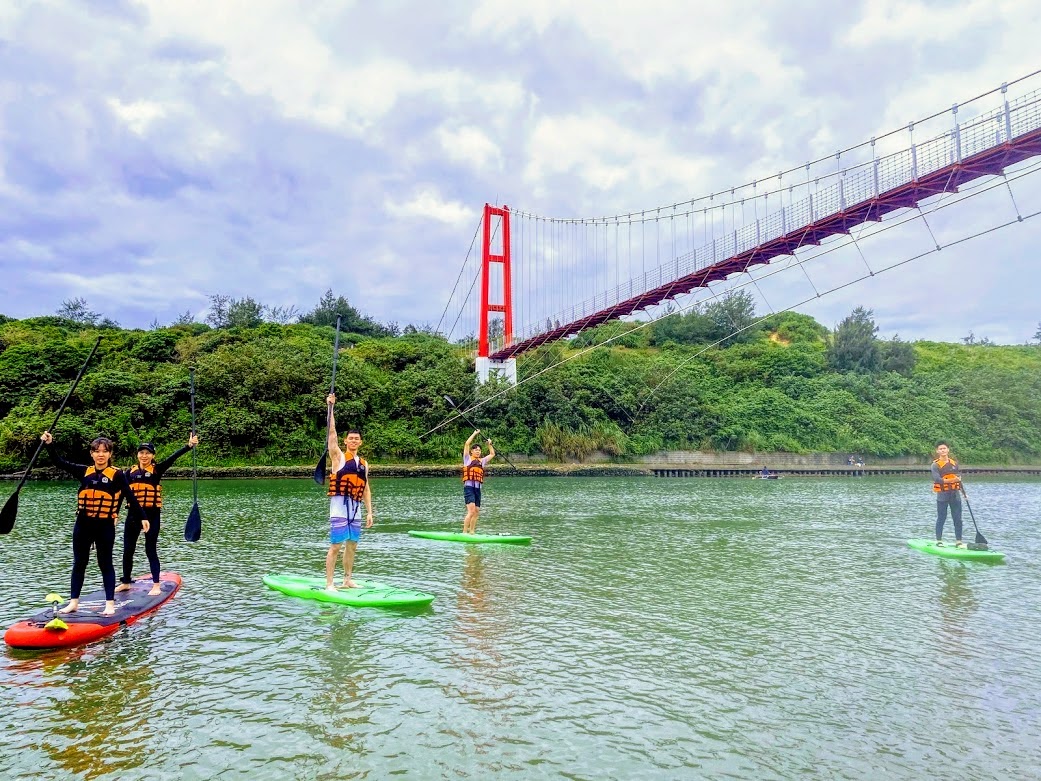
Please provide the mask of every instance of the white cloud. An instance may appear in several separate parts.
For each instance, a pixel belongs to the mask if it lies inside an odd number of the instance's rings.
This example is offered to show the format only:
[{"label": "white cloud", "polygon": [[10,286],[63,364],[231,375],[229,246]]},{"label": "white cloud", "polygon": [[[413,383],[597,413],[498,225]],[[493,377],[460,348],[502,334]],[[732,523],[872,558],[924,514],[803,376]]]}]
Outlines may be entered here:
[{"label": "white cloud", "polygon": [[912,0],[874,0],[864,5],[864,16],[844,34],[840,40],[843,44],[862,48],[881,43],[887,44],[897,41],[912,40],[919,45],[924,41],[951,41],[964,31],[989,20],[994,14],[1003,12],[1000,6],[1018,5],[1015,3],[1000,3],[991,1],[975,0],[953,7],[949,4],[931,6]]},{"label": "white cloud", "polygon": [[442,127],[438,129],[437,137],[445,156],[449,159],[477,169],[491,168],[501,171],[503,164],[502,150],[479,128],[472,126],[455,128]]},{"label": "white cloud", "polygon": [[[96,289],[90,306],[126,324],[129,316],[166,321],[218,292],[307,309],[326,288],[366,291],[366,313],[383,320],[436,321],[471,238],[482,202],[507,202],[518,211],[579,218],[647,210],[756,180],[776,182],[777,172],[861,142],[1036,68],[1036,5],[1019,0],[843,4],[628,2],[484,0],[472,7],[447,4],[411,8],[407,21],[393,5],[324,0],[302,4],[284,0],[141,0],[142,14],[99,13],[72,1],[19,2],[0,4],[0,35],[9,43],[0,85],[0,208],[6,233],[0,246],[1,312],[19,317],[54,310],[52,301],[89,291],[75,274],[53,279],[53,290],[11,270],[30,256],[39,272],[115,259],[141,276],[150,313]],[[927,291],[878,284],[849,292],[880,312],[900,311],[917,328],[909,310],[932,311]],[[1028,295],[995,271],[996,289],[978,286],[995,311],[1019,318],[1033,303],[1007,305],[999,299]],[[957,298],[948,314],[973,329],[974,310]],[[915,130],[916,141],[950,126],[948,116]],[[1013,243],[1009,264],[1029,251]],[[548,246],[546,264],[563,263]],[[363,273],[350,258],[367,258]],[[535,298],[518,284],[517,297]]]},{"label": "white cloud", "polygon": [[657,188],[665,183],[681,188],[699,180],[712,164],[701,156],[686,157],[671,149],[664,138],[621,125],[608,115],[587,114],[582,116],[546,117],[535,124],[529,141],[528,160],[524,175],[537,194],[544,192],[551,176],[572,175],[583,183],[583,189],[599,193],[627,188],[636,190]]},{"label": "white cloud", "polygon": [[138,101],[125,103],[116,98],[109,98],[108,105],[117,116],[137,135],[143,136],[154,122],[166,115],[166,110],[163,105],[153,101]]},{"label": "white cloud", "polygon": [[434,220],[456,228],[462,228],[474,223],[478,217],[478,212],[457,201],[444,200],[435,186],[428,185],[417,187],[410,199],[402,203],[397,203],[389,199],[385,201],[384,208],[388,215],[396,218],[403,217],[408,218]]}]

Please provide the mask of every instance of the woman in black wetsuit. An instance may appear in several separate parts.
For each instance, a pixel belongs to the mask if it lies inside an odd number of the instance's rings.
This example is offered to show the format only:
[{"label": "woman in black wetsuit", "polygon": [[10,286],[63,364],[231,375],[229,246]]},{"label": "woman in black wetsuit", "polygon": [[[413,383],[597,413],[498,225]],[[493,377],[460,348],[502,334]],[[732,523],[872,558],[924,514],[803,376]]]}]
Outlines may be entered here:
[{"label": "woman in black wetsuit", "polygon": [[143,515],[143,510],[130,489],[124,473],[111,465],[113,442],[101,436],[90,443],[90,452],[93,465],[74,464],[61,457],[52,448],[53,438],[50,432],[44,432],[40,437],[55,464],[80,481],[77,499],[77,513],[73,533],[73,548],[74,556],[70,590],[70,602],[61,612],[66,613],[75,612],[79,606],[79,600],[92,545],[96,550],[96,558],[103,580],[106,602],[102,615],[114,615],[114,610],[115,573],[112,556],[119,509],[124,496],[133,510]]}]

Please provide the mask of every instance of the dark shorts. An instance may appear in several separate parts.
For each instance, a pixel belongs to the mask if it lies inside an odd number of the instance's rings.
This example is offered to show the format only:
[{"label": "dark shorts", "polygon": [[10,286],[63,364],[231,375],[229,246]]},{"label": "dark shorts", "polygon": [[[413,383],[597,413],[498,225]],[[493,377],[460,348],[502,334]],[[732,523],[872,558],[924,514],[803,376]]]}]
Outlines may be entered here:
[{"label": "dark shorts", "polygon": [[479,508],[481,505],[481,486],[464,486],[464,504],[473,504]]}]

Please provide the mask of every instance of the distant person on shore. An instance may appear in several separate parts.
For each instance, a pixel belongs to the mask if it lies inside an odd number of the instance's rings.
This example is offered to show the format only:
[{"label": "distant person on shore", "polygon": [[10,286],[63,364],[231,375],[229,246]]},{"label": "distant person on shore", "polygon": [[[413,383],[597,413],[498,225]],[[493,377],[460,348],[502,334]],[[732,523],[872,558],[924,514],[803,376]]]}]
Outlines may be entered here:
[{"label": "distant person on shore", "polygon": [[76,518],[72,537],[74,554],[69,603],[61,612],[72,613],[79,609],[79,601],[92,545],[95,549],[97,562],[102,575],[106,601],[102,615],[109,616],[115,613],[114,596],[116,575],[113,560],[113,551],[118,514],[123,497],[127,499],[132,511],[144,517],[144,512],[130,488],[123,472],[111,465],[113,442],[105,437],[96,438],[89,446],[93,465],[73,464],[60,456],[52,449],[53,437],[46,430],[41,436],[49,454],[56,465],[80,481]]},{"label": "distant person on shore", "polygon": [[953,521],[956,540],[955,545],[959,548],[966,547],[962,540],[962,518],[961,483],[958,462],[949,455],[949,445],[941,440],[936,447],[936,456],[931,465],[931,473],[933,481],[933,490],[936,494],[937,504],[937,518],[935,528],[936,545],[943,546],[942,535],[949,507]]},{"label": "distant person on shore", "polygon": [[330,498],[330,545],[326,558],[326,590],[337,590],[333,583],[336,563],[341,551],[345,573],[341,588],[357,588],[357,584],[352,578],[353,567],[357,546],[362,532],[361,521],[361,507],[364,502],[366,515],[365,528],[371,528],[373,521],[369,466],[357,453],[363,441],[360,430],[351,428],[342,440],[346,452],[340,449],[333,410],[336,401],[335,394],[328,394],[327,399],[329,414],[328,450],[331,463],[330,484],[328,494]]},{"label": "distant person on shore", "polygon": [[475,429],[465,443],[462,454],[464,499],[466,511],[463,521],[463,534],[475,534],[481,505],[481,493],[484,477],[485,468],[489,461],[495,457],[496,452],[490,439],[486,440],[490,451],[487,456],[482,457],[482,449],[479,444],[473,445],[473,441],[480,433],[480,429]]},{"label": "distant person on shore", "polygon": [[189,436],[188,443],[163,461],[155,463],[155,448],[151,443],[143,442],[138,446],[136,465],[124,471],[127,483],[145,514],[141,515],[130,509],[124,525],[124,530],[121,583],[114,591],[119,592],[130,590],[132,582],[133,561],[137,543],[141,532],[145,532],[145,548],[153,583],[149,596],[161,594],[160,577],[160,562],[157,549],[162,503],[161,479],[175,461],[197,445],[199,439],[194,433]]}]

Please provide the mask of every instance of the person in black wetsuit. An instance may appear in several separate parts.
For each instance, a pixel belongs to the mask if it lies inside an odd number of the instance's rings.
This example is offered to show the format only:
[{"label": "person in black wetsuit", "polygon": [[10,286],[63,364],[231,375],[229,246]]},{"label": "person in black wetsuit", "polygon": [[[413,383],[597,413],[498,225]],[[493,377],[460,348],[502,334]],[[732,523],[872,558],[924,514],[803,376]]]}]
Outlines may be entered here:
[{"label": "person in black wetsuit", "polygon": [[115,570],[112,557],[118,514],[123,497],[127,499],[131,508],[143,516],[144,512],[130,489],[124,473],[111,465],[113,442],[101,436],[90,443],[90,453],[94,465],[74,464],[61,457],[52,448],[53,436],[45,431],[40,437],[56,465],[80,481],[76,519],[73,531],[73,550],[74,556],[70,590],[70,603],[60,611],[68,614],[77,610],[92,544],[95,548],[97,561],[102,576],[106,599],[105,607],[101,615],[114,615]]},{"label": "person in black wetsuit", "polygon": [[144,518],[130,509],[124,526],[121,584],[115,588],[116,592],[130,590],[132,581],[133,560],[140,533],[145,532],[145,547],[153,583],[149,596],[161,594],[160,579],[160,564],[157,549],[162,501],[161,479],[173,463],[198,444],[198,438],[193,432],[186,445],[161,462],[155,463],[155,447],[150,443],[144,442],[139,445],[137,454],[138,464],[124,471],[129,487],[145,512]]}]

